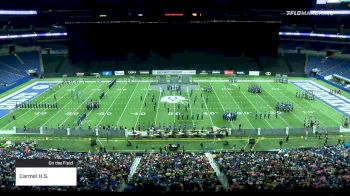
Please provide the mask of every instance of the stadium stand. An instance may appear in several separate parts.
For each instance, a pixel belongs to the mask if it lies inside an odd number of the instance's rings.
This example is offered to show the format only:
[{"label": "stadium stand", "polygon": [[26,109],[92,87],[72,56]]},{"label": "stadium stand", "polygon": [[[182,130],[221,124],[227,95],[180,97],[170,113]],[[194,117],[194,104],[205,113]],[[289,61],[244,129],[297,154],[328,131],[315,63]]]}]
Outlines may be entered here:
[{"label": "stadium stand", "polygon": [[[64,69],[68,70],[72,68],[68,67],[67,69],[67,66],[69,66],[69,59],[64,55],[52,55],[44,54],[46,55],[42,55],[43,60],[45,69],[45,76],[57,76],[62,75]],[[76,70],[72,70],[72,72],[73,74]],[[77,70],[80,71],[83,69],[81,69]],[[63,66],[63,70],[62,68]]]},{"label": "stadium stand", "polygon": [[285,54],[281,57],[285,63],[291,68],[291,72],[297,74],[304,73],[305,65],[306,56],[303,54]]},{"label": "stadium stand", "polygon": [[[45,67],[45,75],[51,75],[74,74],[77,72],[99,72],[109,70],[149,70],[151,64],[153,69],[180,69],[215,70],[218,66],[222,69],[230,69],[246,71],[251,70],[259,70],[258,63],[247,57],[235,57],[219,55],[207,55],[206,53],[198,52],[186,52],[182,54],[175,53],[169,58],[160,57],[156,55],[151,55],[146,59],[141,59],[133,55],[129,55],[126,59],[120,58],[113,61],[109,60],[82,62],[71,62],[68,57],[64,57],[61,55],[43,55],[43,59]],[[52,65],[57,68],[53,70]]]},{"label": "stadium stand", "polygon": [[[346,145],[340,145],[327,147],[271,152],[216,152],[212,156],[221,173],[227,177],[229,185],[229,190],[224,189],[207,157],[202,153],[168,152],[164,151],[160,153],[146,153],[142,155],[140,164],[127,184],[133,163],[137,155],[133,153],[112,153],[102,152],[90,153],[68,152],[64,150],[37,150],[35,142],[22,142],[5,147],[0,147],[0,187],[2,191],[16,190],[26,191],[30,190],[39,191],[93,191],[114,192],[118,191],[133,192],[143,191],[162,192],[216,192],[242,190],[269,190],[292,189],[327,188],[336,189],[349,188],[350,180],[350,158],[349,154],[350,150]],[[36,159],[75,159],[79,162],[77,167],[78,177],[77,187],[15,187],[15,176],[11,175],[15,172],[15,159]]]},{"label": "stadium stand", "polygon": [[75,73],[80,72],[91,73],[109,70],[150,70],[150,65],[152,65],[152,69],[176,69],[211,70],[215,70],[218,66],[222,69],[232,69],[238,71],[247,71],[252,70],[265,71],[269,71],[273,73],[279,73],[283,72],[293,74],[304,74],[305,64],[305,55],[301,54],[284,54],[276,58],[266,57],[259,58],[259,61],[246,57],[240,57],[226,56],[217,54],[209,55],[199,52],[186,52],[182,54],[174,53],[171,57],[167,58],[160,57],[156,55],[151,55],[146,59],[141,59],[138,57],[131,55],[124,59],[94,61],[84,62],[71,62],[67,56],[63,55],[47,54],[43,55],[43,60],[45,68],[45,76],[60,76],[63,74],[75,75]]},{"label": "stadium stand", "polygon": [[304,150],[295,150],[284,152],[265,152],[243,153],[220,153],[213,155],[215,160],[219,166],[221,171],[227,176],[230,186],[229,190],[232,191],[242,189],[253,189],[257,190],[276,189],[290,189],[329,188],[335,189],[342,188],[349,188],[350,179],[349,170],[350,164],[349,149],[342,146],[337,146],[333,147],[315,148]]},{"label": "stadium stand", "polygon": [[18,85],[24,82],[29,80],[30,78],[29,70],[35,71],[39,76],[42,72],[40,65],[40,54],[36,51],[32,52],[26,52],[10,55],[0,56],[0,84],[1,82],[0,91],[2,92]]},{"label": "stadium stand", "polygon": [[303,54],[293,54],[281,53],[279,57],[275,58],[268,57],[264,57],[260,58],[260,64],[263,68],[264,71],[268,71],[274,73],[287,73],[291,75],[302,75],[304,74],[305,64],[305,55]]},{"label": "stadium stand", "polygon": [[[117,191],[121,183],[125,179],[130,171],[130,167],[134,159],[135,155],[132,153],[127,154],[115,153],[70,153],[66,151],[50,150],[47,151],[35,150],[35,143],[29,142],[23,142],[8,148],[0,148],[0,191],[11,191],[15,190],[26,191],[99,191],[107,192],[105,191],[113,192]],[[16,159],[77,159],[77,187],[15,187],[15,176],[11,175],[15,172],[15,163]]]},{"label": "stadium stand", "polygon": [[40,55],[38,51],[33,51],[35,52],[27,52],[19,53],[15,55],[18,59],[18,60],[23,62],[24,68],[24,69],[29,70],[34,70],[39,74],[41,74],[40,59]]},{"label": "stadium stand", "polygon": [[208,160],[204,154],[184,153],[175,153],[165,154],[167,153],[159,154],[157,153],[145,154],[142,158],[139,168],[129,183],[125,191],[129,192],[140,191],[165,192],[201,192],[203,191],[208,192],[219,191],[223,189],[213,169],[209,163]]},{"label": "stadium stand", "polygon": [[306,69],[306,73],[309,74],[312,70],[312,69],[316,68],[319,70],[318,74],[322,76],[326,76],[334,74],[337,74],[345,77],[349,77],[350,75],[350,60],[346,59],[338,58],[327,57],[317,56],[309,56],[307,65]]}]

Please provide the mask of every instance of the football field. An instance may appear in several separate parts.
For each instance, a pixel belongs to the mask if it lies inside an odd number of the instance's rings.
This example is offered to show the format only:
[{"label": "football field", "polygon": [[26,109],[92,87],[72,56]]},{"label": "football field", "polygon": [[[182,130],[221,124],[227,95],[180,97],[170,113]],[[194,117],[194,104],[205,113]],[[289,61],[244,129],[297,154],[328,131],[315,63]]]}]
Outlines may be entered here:
[{"label": "football field", "polygon": [[[85,111],[87,115],[80,125],[84,128],[100,126],[125,127],[129,130],[133,127],[149,128],[154,123],[157,127],[172,126],[185,126],[192,130],[194,126],[198,129],[212,127],[225,127],[237,129],[240,123],[243,129],[255,129],[260,128],[264,129],[283,128],[287,127],[294,128],[303,128],[306,117],[313,116],[320,122],[320,127],[340,127],[344,115],[320,100],[309,100],[298,98],[294,95],[300,88],[291,83],[285,84],[277,83],[267,80],[258,80],[240,81],[236,83],[231,83],[225,80],[206,80],[202,78],[196,83],[192,93],[185,86],[180,93],[165,90],[162,92],[148,80],[143,80],[128,82],[120,80],[109,90],[108,85],[109,80],[98,82],[93,80],[65,85],[55,85],[27,103],[58,103],[58,109],[46,108],[16,108],[0,119],[0,130],[9,130],[15,127],[37,128],[41,126],[50,128],[65,127],[76,128],[78,119]],[[291,112],[275,112],[277,102],[292,103],[295,109]],[[98,101],[102,91],[106,95],[101,99],[99,109],[87,111],[86,106],[89,101]],[[237,112],[238,118],[234,121],[224,121],[222,117],[224,112]],[[259,85],[264,91],[260,94],[252,94],[247,91],[249,84]],[[205,92],[201,89],[211,86],[213,92]],[[268,118],[263,114],[270,114]],[[14,115],[17,120],[12,120]],[[260,119],[260,112],[263,117]]]},{"label": "football field", "polygon": [[[63,80],[54,78],[30,82],[0,95],[0,104],[4,109],[9,100],[21,93],[32,96],[25,102],[33,104],[42,103],[50,104],[57,103],[58,108],[16,108],[0,111],[5,112],[0,119],[0,141],[10,140],[14,142],[30,140],[35,140],[40,148],[64,148],[70,151],[94,151],[104,146],[108,151],[124,151],[155,150],[170,143],[179,143],[185,150],[200,151],[200,143],[204,144],[205,149],[248,149],[248,137],[228,137],[223,139],[197,138],[141,139],[143,140],[132,140],[133,146],[128,146],[124,137],[108,138],[101,136],[97,138],[97,147],[90,147],[90,136],[58,136],[32,135],[9,135],[3,134],[9,130],[13,130],[13,127],[37,129],[41,127],[54,128],[63,127],[78,128],[77,120],[85,111],[87,115],[81,124],[83,129],[107,126],[116,127],[126,127],[129,131],[132,127],[146,129],[154,124],[158,127],[185,127],[190,130],[212,127],[223,127],[237,129],[240,123],[243,130],[260,128],[264,130],[269,129],[300,128],[304,127],[304,121],[311,116],[317,119],[322,127],[338,129],[342,122],[344,114],[339,108],[333,107],[326,100],[322,100],[325,96],[320,94],[315,100],[307,100],[296,97],[296,92],[308,87],[310,80],[302,78],[296,78],[287,84],[276,83],[270,78],[243,78],[236,83],[229,82],[227,78],[219,77],[196,77],[192,86],[183,85],[181,93],[176,91],[160,90],[160,86],[153,83],[150,78],[144,77],[131,82],[125,78],[117,78],[117,82],[109,90],[108,85],[112,78],[104,78],[98,82],[92,78],[83,80],[75,78],[76,82],[64,85],[60,84]],[[324,145],[324,139],[312,137],[307,139],[302,136],[292,136],[289,143],[284,144],[283,148],[294,148],[320,146]],[[279,141],[286,138],[279,136],[262,136],[257,138],[253,150],[270,150],[279,148]],[[276,118],[276,102],[292,103],[295,109],[291,112],[277,112]],[[348,140],[349,134],[330,134],[327,145],[336,145],[339,138]],[[254,84],[262,87],[263,92],[259,95],[248,92],[248,86]],[[237,119],[232,121],[223,120],[223,112],[237,112]],[[86,104],[91,101],[100,101],[100,107],[95,110],[86,110]],[[332,87],[319,81],[312,81],[311,85],[324,88],[324,94]],[[342,91],[342,97],[347,100],[350,96]],[[202,91],[209,87],[213,88],[211,92]],[[100,95],[104,92],[104,97],[100,100]],[[223,145],[224,141],[228,141],[229,145]],[[270,114],[270,116],[265,116],[262,114]],[[30,91],[34,89],[38,91]]]}]

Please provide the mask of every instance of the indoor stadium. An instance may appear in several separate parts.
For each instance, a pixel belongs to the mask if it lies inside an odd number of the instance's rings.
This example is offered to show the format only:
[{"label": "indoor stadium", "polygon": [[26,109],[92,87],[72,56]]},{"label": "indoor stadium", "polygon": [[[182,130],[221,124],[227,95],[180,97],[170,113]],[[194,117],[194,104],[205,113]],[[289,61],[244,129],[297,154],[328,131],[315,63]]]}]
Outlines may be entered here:
[{"label": "indoor stadium", "polygon": [[156,192],[160,193],[183,192],[291,191],[296,190],[335,194],[350,187],[350,0],[275,1],[269,0],[204,0],[200,1],[172,0],[96,0],[92,1],[72,0],[0,0],[0,192],[32,191],[39,192]]}]

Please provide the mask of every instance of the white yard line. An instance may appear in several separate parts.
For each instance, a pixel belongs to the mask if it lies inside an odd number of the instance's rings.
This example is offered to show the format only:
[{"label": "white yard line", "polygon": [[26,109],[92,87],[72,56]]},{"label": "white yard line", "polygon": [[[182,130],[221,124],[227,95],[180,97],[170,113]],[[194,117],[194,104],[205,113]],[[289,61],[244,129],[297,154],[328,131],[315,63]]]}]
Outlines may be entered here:
[{"label": "white yard line", "polygon": [[[86,120],[87,118],[93,111],[94,110],[90,110],[87,114],[85,118]],[[109,91],[110,92],[111,89],[109,88],[105,93],[105,97]],[[81,124],[83,124],[87,121],[82,121]],[[120,90],[123,91],[123,88]],[[106,112],[105,113],[106,115]],[[105,115],[104,114],[104,116],[105,116]]]},{"label": "white yard line", "polygon": [[[122,93],[123,91],[124,90],[120,90],[119,94],[115,97],[113,101],[108,108],[107,111],[105,111],[103,116],[98,123],[97,126],[99,126],[101,122],[102,122],[106,115],[112,107],[115,102]],[[127,84],[126,82],[125,85],[120,89],[124,89]],[[108,92],[111,90],[109,89],[107,92]]]},{"label": "white yard line", "polygon": [[[30,109],[25,112],[17,117],[16,118],[18,119],[30,112],[34,110],[34,108],[33,108],[31,109]],[[40,102],[44,102],[50,98],[51,98],[52,95],[50,95],[43,100]],[[32,119],[32,120],[26,123],[27,125],[30,122],[31,122],[38,117],[40,116],[38,116]],[[38,95],[38,96],[31,100],[32,101],[36,100],[35,99],[40,97],[40,95]],[[68,94],[69,92],[67,93],[62,97],[59,100],[58,98],[58,102],[60,100]],[[5,126],[8,126],[14,122],[16,121],[12,121]],[[63,89],[60,89],[55,92],[58,92]],[[46,91],[41,94],[41,95],[46,92],[48,91]],[[2,117],[8,116],[6,115]]]},{"label": "white yard line", "polygon": [[[30,121],[26,122],[26,126],[27,125],[36,119],[40,117],[39,115],[37,116],[36,117],[31,119]],[[58,98],[57,103],[59,101],[68,95],[70,92],[66,93],[65,92],[64,96],[62,96],[59,100]],[[45,109],[41,112],[49,110],[47,109]],[[58,112],[60,111],[60,109],[57,111],[55,112]]]},{"label": "white yard line", "polygon": [[140,117],[141,112],[146,101],[146,99],[149,93],[148,92],[149,86],[150,88],[151,83],[149,83],[149,85],[144,96],[142,104],[140,108],[140,111],[139,111],[137,119],[134,126],[136,128],[137,125]]},{"label": "white yard line", "polygon": [[102,143],[98,137],[97,140],[103,148],[105,147]]},{"label": "white yard line", "polygon": [[[74,113],[79,110],[82,105],[85,104],[86,101],[90,99],[89,98],[93,95],[95,95],[93,94],[97,91],[93,91],[93,93],[92,93],[78,106],[76,110],[73,111],[73,113]],[[61,126],[69,119],[73,116],[74,115],[70,116],[63,121],[60,125]],[[101,84],[97,87],[99,88],[103,85]],[[72,101],[71,99],[70,103]]]},{"label": "white yard line", "polygon": [[[1,102],[14,96],[34,86],[41,83],[59,83],[57,82],[49,82],[51,81],[43,82],[45,81],[41,81],[39,82],[35,82],[31,84],[29,84],[29,85],[22,88],[17,91],[14,92],[0,99],[0,103]],[[45,90],[42,94],[49,90],[48,88],[47,90]]]},{"label": "white yard line", "polygon": [[249,138],[246,143],[246,144],[243,149],[244,149],[248,146],[249,140]]},{"label": "white yard line", "polygon": [[[242,94],[250,104],[254,107],[256,111],[259,111],[255,105],[249,100],[251,99],[248,99],[244,93],[243,91]],[[273,126],[268,122],[269,121],[265,119],[264,121],[267,122],[267,123],[270,127],[271,128],[273,129]]]},{"label": "white yard line", "polygon": [[[270,106],[260,94],[256,95],[262,100],[263,100],[263,101],[266,105],[266,106],[270,108],[270,110],[276,109],[272,106]],[[290,127],[292,126],[286,121],[282,115],[280,116],[282,121],[284,121],[287,126]],[[268,94],[276,101],[277,101],[274,97],[269,94],[268,91],[264,91],[264,92],[268,92],[266,93]],[[266,120],[265,118],[266,122],[268,122],[267,118]]]},{"label": "white yard line", "polygon": [[[278,91],[278,93],[283,95],[285,97],[291,101],[296,105],[294,106],[300,105],[298,104],[291,99],[283,93],[282,93]],[[293,116],[294,115],[299,121],[299,123],[300,121],[302,125],[303,124],[303,120],[299,118],[300,117],[293,112],[291,112]],[[266,94],[269,94],[274,100],[278,102],[278,100],[273,97],[270,93],[267,92],[269,91],[264,91],[268,93]],[[272,85],[268,83],[269,86],[274,87]]]},{"label": "white yard line", "polygon": [[231,94],[231,93],[228,92],[230,91],[226,91],[230,96],[235,103],[241,111],[243,116],[245,117],[248,122],[252,127],[253,129],[254,127],[250,121],[246,116],[245,114],[244,116],[244,111],[242,109],[236,101]]},{"label": "white yard line", "polygon": [[255,147],[260,140],[258,139],[257,139],[255,144],[253,145],[252,149],[253,151]]},{"label": "white yard line", "polygon": [[[193,113],[192,110],[190,98],[189,94],[189,90],[187,86],[187,91],[188,101],[190,108],[190,113],[193,125],[193,128],[195,124],[193,119],[192,118]],[[210,113],[207,114],[210,115]]]},{"label": "white yard line", "polygon": [[[206,103],[206,101],[205,101],[203,96],[202,95],[202,99],[204,103],[208,114],[213,128],[214,128],[215,125],[214,124],[212,118],[210,114],[210,112]],[[199,84],[196,85],[200,88],[199,89],[201,92],[202,94],[201,88]]]},{"label": "white yard line", "polygon": [[127,107],[131,100],[131,99],[133,96],[137,87],[138,87],[139,83],[138,81],[136,85],[136,86],[133,91],[130,97],[129,98],[128,102],[127,103],[124,108],[124,109],[119,118],[117,122],[117,124],[118,126],[121,119],[124,114]]},{"label": "white yard line", "polygon": [[[215,88],[212,88],[214,93],[216,96],[224,112],[225,112],[225,109],[220,99],[215,90]],[[234,127],[232,121],[230,121],[230,123],[232,127],[233,129]],[[208,83],[212,86],[211,83],[212,82]]]},{"label": "white yard line", "polygon": [[[327,92],[329,92],[330,89],[323,86],[313,81],[308,80],[308,82],[309,82],[314,85],[326,91]],[[349,99],[342,95],[336,94],[331,94],[334,96],[344,100],[345,101],[350,102],[350,99]],[[301,88],[299,87],[298,87],[299,89]],[[296,86],[295,84],[294,86]]]},{"label": "white yard line", "polygon": [[[311,102],[305,101],[304,102],[309,105],[314,109],[318,111],[320,111],[320,113],[323,113],[322,110],[323,112],[324,110],[324,114],[328,113],[325,110],[317,108],[310,103]],[[336,120],[331,116],[329,115],[324,115],[326,116],[330,119],[337,123],[338,123],[340,122]],[[292,92],[292,91],[282,85],[285,90],[291,92]],[[286,96],[285,93],[282,92],[281,94],[283,94],[288,98],[287,94]],[[319,101],[323,104],[325,103],[321,102],[317,97],[318,102]],[[319,121],[321,125],[325,125],[320,121]],[[302,90],[301,88],[297,87],[297,88]],[[325,104],[328,106],[330,105]],[[295,103],[294,100],[293,102]]]},{"label": "white yard line", "polygon": [[155,124],[154,125],[156,126],[158,115],[159,107],[160,107],[161,93],[161,89],[160,87],[160,92],[158,93],[160,93],[158,102],[157,105],[158,103],[157,108],[155,120]]},{"label": "white yard line", "polygon": [[176,104],[174,102],[174,110],[173,115],[174,113],[173,117],[174,115],[174,125],[176,121]]},{"label": "white yard line", "polygon": [[[53,115],[42,125],[40,126],[44,127],[49,121],[50,123],[50,120],[54,118],[54,116],[55,118],[57,114],[61,112],[60,111],[69,105],[73,100],[72,98],[68,103],[67,103],[58,111]],[[83,89],[84,91],[87,87],[92,86],[90,85],[92,84],[88,85],[84,88]]]}]

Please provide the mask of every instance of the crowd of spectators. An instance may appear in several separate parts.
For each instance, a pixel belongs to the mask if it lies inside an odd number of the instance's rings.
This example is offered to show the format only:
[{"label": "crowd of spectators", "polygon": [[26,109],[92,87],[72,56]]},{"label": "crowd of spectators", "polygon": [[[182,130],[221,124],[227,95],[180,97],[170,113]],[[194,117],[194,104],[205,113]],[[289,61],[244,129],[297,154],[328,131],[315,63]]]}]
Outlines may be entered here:
[{"label": "crowd of spectators", "polygon": [[213,155],[222,173],[228,177],[229,191],[240,190],[270,190],[293,189],[312,189],[317,188],[338,189],[348,189],[350,186],[350,162],[349,149],[341,145],[331,147],[315,148],[304,150],[297,150],[281,152],[254,152],[246,153],[242,152],[232,153],[220,153]]},{"label": "crowd of spectators", "polygon": [[[118,185],[124,180],[126,180],[135,157],[135,154],[131,153],[127,154],[115,153],[73,153],[61,150],[51,150],[43,151],[35,149],[34,143],[21,143],[10,147],[0,148],[0,190],[3,191],[51,191],[90,191],[113,192],[118,191]],[[43,186],[31,187],[15,187],[15,163],[16,159],[73,159],[77,160],[77,186],[63,187],[47,187]]]},{"label": "crowd of spectators", "polygon": [[137,170],[128,184],[125,191],[136,192],[140,191],[165,192],[206,192],[223,191],[222,186],[207,158],[204,154],[184,153],[173,152],[169,153],[150,153],[143,156],[141,161]]},{"label": "crowd of spectators", "polygon": [[[142,155],[141,160],[132,177],[128,179],[132,165],[136,157],[134,153],[123,154],[119,153],[98,152],[94,153],[68,152],[64,150],[37,150],[34,142],[24,142],[14,145],[0,145],[0,191],[89,191],[112,192],[120,191],[133,192],[216,192],[226,191],[219,180],[206,155],[202,153],[168,152],[152,153],[146,153]],[[242,190],[277,190],[326,188],[335,189],[350,189],[350,149],[344,145],[338,144],[338,146],[293,150],[287,150],[276,152],[222,152],[213,154],[214,160],[222,174],[227,177],[229,191]],[[15,162],[18,159],[77,159],[77,187],[46,187],[42,186],[32,187],[15,187]]]}]

